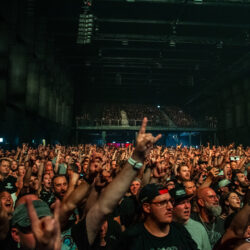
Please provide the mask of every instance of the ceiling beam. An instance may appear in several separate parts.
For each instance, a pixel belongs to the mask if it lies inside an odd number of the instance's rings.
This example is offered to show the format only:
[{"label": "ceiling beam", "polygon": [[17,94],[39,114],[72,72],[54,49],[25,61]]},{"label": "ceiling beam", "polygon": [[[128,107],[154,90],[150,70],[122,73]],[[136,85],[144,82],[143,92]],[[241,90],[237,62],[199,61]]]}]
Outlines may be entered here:
[{"label": "ceiling beam", "polygon": [[250,28],[250,24],[232,24],[226,23],[228,24],[222,23],[202,22],[178,21],[177,22],[172,20],[171,21],[161,20],[156,20],[136,19],[126,19],[106,18],[98,18],[98,21],[108,23],[125,23],[140,24],[144,24],[167,25],[171,25],[175,24],[177,27],[178,25],[185,26],[197,26],[218,27],[233,28],[246,29]]},{"label": "ceiling beam", "polygon": [[215,45],[220,42],[223,41],[223,45],[240,46],[244,46],[248,47],[250,43],[250,42],[242,39],[232,38],[215,37],[211,37],[185,36],[177,36],[171,35],[167,36],[146,35],[132,34],[122,34],[102,33],[101,33],[94,35],[93,40],[97,40],[120,41],[131,41],[140,42],[161,43],[168,43],[172,40],[176,42],[177,43],[187,43],[211,45]]},{"label": "ceiling beam", "polygon": [[238,1],[231,0],[203,0],[198,1],[194,0],[126,0],[128,1],[120,0],[96,0],[96,3],[100,3],[108,2],[113,3],[111,2],[122,3],[127,2],[128,4],[139,3],[159,4],[174,4],[196,5],[215,6],[230,6],[234,7],[236,6],[249,7],[250,3],[250,0],[236,0]]}]

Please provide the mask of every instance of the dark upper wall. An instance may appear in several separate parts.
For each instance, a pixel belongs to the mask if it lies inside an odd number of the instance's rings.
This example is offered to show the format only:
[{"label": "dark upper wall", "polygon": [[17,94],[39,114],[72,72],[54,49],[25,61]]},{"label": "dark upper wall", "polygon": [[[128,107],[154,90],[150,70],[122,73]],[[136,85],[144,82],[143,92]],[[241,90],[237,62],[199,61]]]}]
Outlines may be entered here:
[{"label": "dark upper wall", "polygon": [[228,144],[232,142],[239,144],[250,145],[250,76],[249,72],[250,62],[250,53],[243,58],[232,65],[226,70],[216,77],[216,81],[205,86],[203,91],[195,98],[192,101],[188,106],[189,110],[196,114],[201,116],[208,115],[215,115],[218,119],[219,130],[218,135],[220,144]]},{"label": "dark upper wall", "polygon": [[40,1],[23,1],[13,0],[11,1],[1,1],[0,14],[0,88],[0,137],[7,139],[10,143],[14,143],[18,141],[30,141],[34,139],[38,142],[41,138],[45,138],[51,142],[57,140],[67,142],[71,131],[73,115],[73,85],[66,71],[61,63],[56,60],[54,53],[55,48],[53,42],[53,37],[47,31],[47,24],[45,19],[36,13],[38,9],[41,11]]}]

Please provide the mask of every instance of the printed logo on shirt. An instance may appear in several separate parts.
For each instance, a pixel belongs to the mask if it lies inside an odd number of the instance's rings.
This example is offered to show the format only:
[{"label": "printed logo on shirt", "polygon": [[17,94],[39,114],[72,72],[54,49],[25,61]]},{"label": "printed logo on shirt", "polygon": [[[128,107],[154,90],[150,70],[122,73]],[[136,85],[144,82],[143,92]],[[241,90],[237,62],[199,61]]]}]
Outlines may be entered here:
[{"label": "printed logo on shirt", "polygon": [[8,184],[4,187],[7,189],[12,189],[13,187],[11,183],[6,183]]}]

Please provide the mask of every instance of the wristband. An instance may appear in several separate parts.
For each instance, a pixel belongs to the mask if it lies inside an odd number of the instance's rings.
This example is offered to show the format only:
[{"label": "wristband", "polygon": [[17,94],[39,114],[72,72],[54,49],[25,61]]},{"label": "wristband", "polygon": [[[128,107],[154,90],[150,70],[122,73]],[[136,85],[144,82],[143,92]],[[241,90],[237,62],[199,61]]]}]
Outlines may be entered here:
[{"label": "wristband", "polygon": [[133,166],[134,169],[137,170],[141,169],[143,167],[143,163],[135,161],[135,160],[130,157],[128,160],[128,163]]}]

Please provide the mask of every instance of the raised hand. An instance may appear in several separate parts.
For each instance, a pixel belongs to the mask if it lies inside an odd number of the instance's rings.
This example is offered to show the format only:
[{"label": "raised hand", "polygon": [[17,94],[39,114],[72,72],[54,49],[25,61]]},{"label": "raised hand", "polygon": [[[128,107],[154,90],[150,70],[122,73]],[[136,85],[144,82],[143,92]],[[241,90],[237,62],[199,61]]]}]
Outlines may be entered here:
[{"label": "raised hand", "polygon": [[32,231],[36,240],[36,249],[41,250],[60,250],[61,248],[61,233],[59,219],[59,214],[60,202],[58,199],[55,203],[54,216],[47,216],[40,219],[38,217],[31,200],[28,199],[26,200],[27,204],[27,208],[31,224]]},{"label": "raised hand", "polygon": [[143,162],[146,158],[147,155],[150,151],[154,143],[158,141],[161,137],[161,134],[159,134],[155,137],[150,133],[146,133],[147,122],[148,122],[147,118],[145,117],[142,122],[141,128],[140,128],[136,142],[135,150],[134,150],[132,158]]}]

